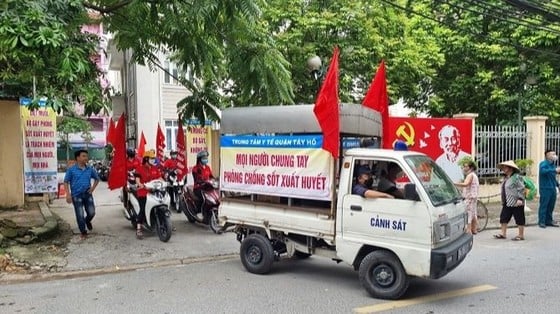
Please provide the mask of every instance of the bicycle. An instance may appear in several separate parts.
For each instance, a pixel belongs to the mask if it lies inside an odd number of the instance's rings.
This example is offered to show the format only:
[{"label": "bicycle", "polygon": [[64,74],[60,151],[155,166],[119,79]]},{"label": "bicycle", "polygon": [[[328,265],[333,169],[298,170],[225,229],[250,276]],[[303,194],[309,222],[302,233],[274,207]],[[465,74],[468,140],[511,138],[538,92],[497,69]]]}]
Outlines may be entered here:
[{"label": "bicycle", "polygon": [[486,206],[482,201],[478,200],[477,201],[477,218],[478,222],[477,227],[477,232],[479,232],[483,231],[487,227],[489,216],[488,210]]}]

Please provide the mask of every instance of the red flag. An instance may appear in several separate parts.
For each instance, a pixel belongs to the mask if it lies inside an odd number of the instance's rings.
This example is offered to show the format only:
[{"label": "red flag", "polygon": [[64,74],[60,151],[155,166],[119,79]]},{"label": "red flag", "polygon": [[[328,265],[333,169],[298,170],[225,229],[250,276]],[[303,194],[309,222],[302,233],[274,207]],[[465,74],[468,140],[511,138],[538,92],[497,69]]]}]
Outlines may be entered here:
[{"label": "red flag", "polygon": [[339,117],[338,79],[338,63],[339,51],[338,47],[335,47],[332,59],[324,81],[318,94],[314,109],[314,113],[320,125],[323,135],[323,143],[322,148],[330,152],[335,159],[339,157],[340,128]]},{"label": "red flag", "polygon": [[382,129],[383,133],[382,140],[382,148],[392,148],[390,141],[388,120],[389,120],[388,96],[387,92],[386,75],[385,64],[383,59],[379,66],[375,76],[367,93],[363,101],[363,105],[379,112],[382,118]]},{"label": "red flag", "polygon": [[145,138],[143,131],[141,133],[141,137],[138,146],[137,151],[137,155],[141,158],[142,158],[145,152],[146,139]]},{"label": "red flag", "polygon": [[109,118],[108,122],[108,126],[107,130],[106,139],[107,144],[111,143],[112,144],[114,140],[115,127],[115,123],[113,122],[112,118]]},{"label": "red flag", "polygon": [[164,155],[164,150],[166,146],[165,143],[165,136],[161,129],[159,122],[158,125],[156,137],[156,157],[160,160],[158,161],[162,162]]},{"label": "red flag", "polygon": [[179,123],[178,130],[176,146],[178,151],[177,158],[177,167],[179,171],[178,178],[179,182],[183,179],[186,174],[187,168],[186,154],[185,135],[182,124],[182,119],[179,119]]},{"label": "red flag", "polygon": [[118,121],[117,125],[114,130],[113,137],[114,156],[112,162],[108,180],[108,185],[109,189],[113,190],[125,186],[127,178],[126,163],[126,127],[124,114],[122,114]]}]

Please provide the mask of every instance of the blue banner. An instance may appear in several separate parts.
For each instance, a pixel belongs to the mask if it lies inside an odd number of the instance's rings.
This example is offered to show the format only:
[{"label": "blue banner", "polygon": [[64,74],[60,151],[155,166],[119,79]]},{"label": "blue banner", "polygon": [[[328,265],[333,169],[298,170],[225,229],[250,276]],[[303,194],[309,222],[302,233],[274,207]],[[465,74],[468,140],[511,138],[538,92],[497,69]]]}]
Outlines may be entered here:
[{"label": "blue banner", "polygon": [[[21,106],[26,106],[30,105],[33,100],[30,98],[25,97],[21,97],[19,101]],[[46,105],[47,99],[45,98],[41,98],[38,102],[39,106],[41,107],[45,107]]]},{"label": "blue banner", "polygon": [[305,135],[283,136],[234,136],[222,135],[220,142],[222,148],[229,147],[242,147],[246,148],[248,147],[261,148],[322,148],[323,139],[322,135]]}]

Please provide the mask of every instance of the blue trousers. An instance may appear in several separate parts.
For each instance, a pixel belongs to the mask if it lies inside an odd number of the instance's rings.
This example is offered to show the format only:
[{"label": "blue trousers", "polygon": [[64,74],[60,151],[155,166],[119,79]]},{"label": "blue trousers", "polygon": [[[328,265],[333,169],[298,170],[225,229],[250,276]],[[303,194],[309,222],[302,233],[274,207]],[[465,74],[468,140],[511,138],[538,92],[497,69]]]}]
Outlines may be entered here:
[{"label": "blue trousers", "polygon": [[539,190],[540,198],[539,202],[538,219],[538,224],[541,225],[552,224],[553,222],[552,214],[556,203],[557,193],[555,188],[543,188]]},{"label": "blue trousers", "polygon": [[[83,234],[87,233],[86,226],[86,222],[91,222],[95,215],[95,207],[93,197],[90,193],[86,192],[78,195],[72,195],[72,200],[75,212],[77,222],[79,230]],[[84,218],[84,211],[85,210],[86,215]]]}]

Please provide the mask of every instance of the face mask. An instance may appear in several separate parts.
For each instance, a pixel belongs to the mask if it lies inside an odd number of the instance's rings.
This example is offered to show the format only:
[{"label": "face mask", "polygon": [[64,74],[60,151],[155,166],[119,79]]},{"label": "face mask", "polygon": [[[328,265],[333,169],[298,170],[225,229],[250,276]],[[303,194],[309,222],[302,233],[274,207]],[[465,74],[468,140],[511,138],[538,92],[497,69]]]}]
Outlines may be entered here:
[{"label": "face mask", "polygon": [[558,156],[554,155],[550,157],[550,161],[552,162],[556,162],[558,160]]},{"label": "face mask", "polygon": [[204,165],[206,165],[208,163],[208,159],[204,158],[206,159],[201,159],[201,163]]},{"label": "face mask", "polygon": [[149,159],[149,164],[154,165],[155,165],[156,161],[156,159]]},{"label": "face mask", "polygon": [[372,186],[373,182],[373,178],[370,177],[370,178],[365,181],[365,185],[369,187]]},{"label": "face mask", "polygon": [[177,155],[171,155],[171,157],[170,155],[171,159],[176,159],[177,157]]}]

